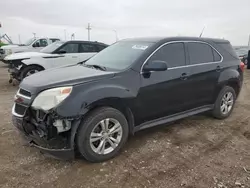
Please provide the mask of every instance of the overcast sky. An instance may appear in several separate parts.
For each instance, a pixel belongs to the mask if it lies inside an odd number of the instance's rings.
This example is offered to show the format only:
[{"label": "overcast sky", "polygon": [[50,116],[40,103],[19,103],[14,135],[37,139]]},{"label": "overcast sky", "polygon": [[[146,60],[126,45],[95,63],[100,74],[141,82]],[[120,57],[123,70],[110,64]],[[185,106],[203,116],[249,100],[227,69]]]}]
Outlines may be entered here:
[{"label": "overcast sky", "polygon": [[205,24],[204,37],[218,37],[230,40],[233,45],[247,45],[250,32],[250,0],[154,0],[0,0],[0,21],[3,25],[0,29],[0,34],[6,33],[12,38],[14,42],[18,42],[18,35],[20,34],[22,42],[33,36],[32,33],[35,32],[37,36],[42,36],[59,37],[64,40],[64,31],[66,30],[67,39],[70,39],[70,34],[75,33],[76,39],[87,40],[87,32],[86,28],[89,21],[92,27],[91,34],[91,40],[96,40],[108,43],[114,43],[116,38],[113,29],[117,31],[119,39],[134,37],[155,36],[198,36]]}]

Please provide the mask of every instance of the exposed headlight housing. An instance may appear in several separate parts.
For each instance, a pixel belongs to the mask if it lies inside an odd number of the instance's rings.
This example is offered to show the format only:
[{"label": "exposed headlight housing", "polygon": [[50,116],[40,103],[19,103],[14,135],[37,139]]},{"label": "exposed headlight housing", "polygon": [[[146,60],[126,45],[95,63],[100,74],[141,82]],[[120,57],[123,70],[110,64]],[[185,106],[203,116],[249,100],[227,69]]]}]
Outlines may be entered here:
[{"label": "exposed headlight housing", "polygon": [[46,111],[50,110],[51,109],[56,107],[57,106],[69,96],[72,90],[72,86],[68,86],[70,87],[62,87],[50,89],[44,91],[39,94],[35,99],[32,104],[32,107],[36,109],[40,109]]}]

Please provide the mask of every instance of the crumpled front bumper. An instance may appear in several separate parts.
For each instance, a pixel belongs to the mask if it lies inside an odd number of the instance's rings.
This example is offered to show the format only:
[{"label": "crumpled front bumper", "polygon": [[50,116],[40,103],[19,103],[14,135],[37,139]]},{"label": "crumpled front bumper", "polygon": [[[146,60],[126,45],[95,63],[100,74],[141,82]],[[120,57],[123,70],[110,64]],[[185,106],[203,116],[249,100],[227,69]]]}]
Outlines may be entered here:
[{"label": "crumpled front bumper", "polygon": [[24,118],[13,115],[12,117],[12,121],[14,125],[19,131],[24,138],[29,142],[31,147],[32,146],[38,148],[41,152],[54,158],[66,160],[72,160],[76,157],[75,156],[74,148],[72,144],[70,144],[70,140],[67,144],[66,142],[62,144],[62,142],[58,140],[55,139],[49,140],[42,138],[37,134],[33,125],[25,121]]},{"label": "crumpled front bumper", "polygon": [[20,70],[16,69],[18,68],[13,67],[11,68],[9,68],[8,71],[10,75],[10,79],[15,79],[19,81],[21,80],[20,77]]}]

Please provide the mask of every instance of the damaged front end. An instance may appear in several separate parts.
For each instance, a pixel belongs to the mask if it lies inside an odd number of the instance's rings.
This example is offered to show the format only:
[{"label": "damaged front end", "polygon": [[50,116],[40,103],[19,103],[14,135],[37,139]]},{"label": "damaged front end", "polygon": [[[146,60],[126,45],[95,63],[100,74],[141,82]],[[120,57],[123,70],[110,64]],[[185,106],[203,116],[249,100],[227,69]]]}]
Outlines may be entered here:
[{"label": "damaged front end", "polygon": [[21,60],[9,60],[11,61],[7,61],[7,63],[9,66],[8,71],[10,75],[10,78],[9,83],[12,83],[14,79],[18,81],[21,81],[21,72],[22,68],[26,67],[24,66],[26,65],[22,63]]},{"label": "damaged front end", "polygon": [[69,160],[74,158],[74,138],[76,131],[73,127],[77,127],[80,119],[74,118],[59,117],[53,110],[47,111],[42,110],[33,108],[28,102],[31,100],[31,95],[27,95],[30,94],[24,90],[20,89],[16,96],[15,103],[12,110],[13,117],[12,118],[14,126],[23,134],[33,147],[39,148],[42,153],[58,158],[62,159]]}]

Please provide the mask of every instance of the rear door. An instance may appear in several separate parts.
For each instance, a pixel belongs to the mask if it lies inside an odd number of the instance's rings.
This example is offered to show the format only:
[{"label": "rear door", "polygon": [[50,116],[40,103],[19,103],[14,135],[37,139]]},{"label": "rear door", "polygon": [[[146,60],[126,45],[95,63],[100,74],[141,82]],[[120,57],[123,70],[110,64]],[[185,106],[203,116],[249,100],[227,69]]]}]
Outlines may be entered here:
[{"label": "rear door", "polygon": [[210,104],[212,104],[216,87],[220,73],[222,67],[220,63],[222,59],[221,55],[210,45],[206,43],[200,42],[190,42],[186,43],[189,56],[189,62],[191,69],[189,79],[192,84],[193,91],[190,97],[191,103],[190,108],[194,108]]},{"label": "rear door", "polygon": [[186,61],[187,59],[185,53],[184,43],[180,42],[176,42],[174,43],[166,44],[153,54],[146,63],[152,61],[156,60],[163,61],[167,62],[168,66],[168,70],[164,71],[145,73],[141,72],[141,80],[142,86],[139,92],[138,99],[138,106],[137,116],[139,121],[143,122],[159,118],[170,115],[187,110],[189,106],[190,100],[190,95],[192,91],[192,84],[189,80],[188,77],[190,73],[190,67],[186,67]]},{"label": "rear door", "polygon": [[86,60],[92,57],[93,56],[99,51],[97,45],[90,43],[80,43],[79,46],[79,62],[85,61]]}]

